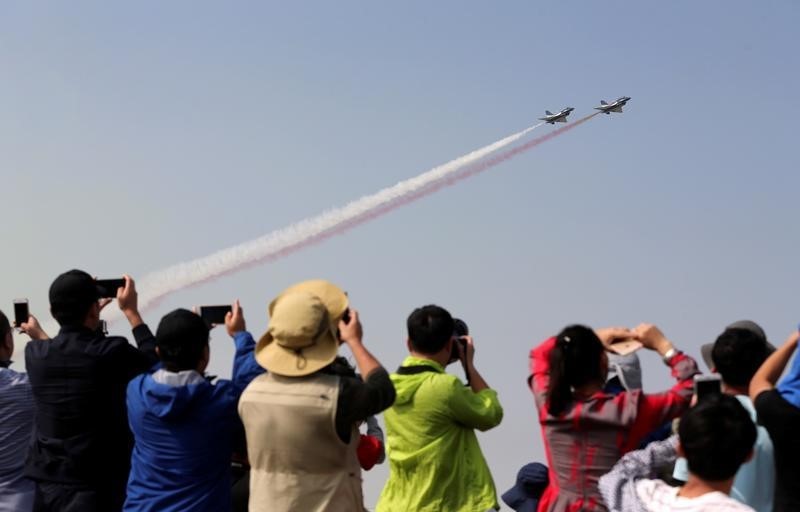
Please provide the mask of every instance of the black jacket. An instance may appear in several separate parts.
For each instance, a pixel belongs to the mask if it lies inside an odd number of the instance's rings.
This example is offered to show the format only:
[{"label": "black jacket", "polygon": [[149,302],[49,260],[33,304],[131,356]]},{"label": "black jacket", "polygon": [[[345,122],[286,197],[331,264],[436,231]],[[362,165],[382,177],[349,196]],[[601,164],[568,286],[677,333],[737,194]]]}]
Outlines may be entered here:
[{"label": "black jacket", "polygon": [[135,348],[122,337],[108,337],[85,328],[65,327],[51,340],[29,342],[25,349],[26,365],[36,404],[35,431],[26,463],[26,475],[36,481],[70,484],[108,492],[124,500],[125,487],[129,469],[133,441],[128,425],[125,397],[127,384],[135,376],[146,371],[156,363],[155,339],[145,324],[134,329],[139,347]]}]

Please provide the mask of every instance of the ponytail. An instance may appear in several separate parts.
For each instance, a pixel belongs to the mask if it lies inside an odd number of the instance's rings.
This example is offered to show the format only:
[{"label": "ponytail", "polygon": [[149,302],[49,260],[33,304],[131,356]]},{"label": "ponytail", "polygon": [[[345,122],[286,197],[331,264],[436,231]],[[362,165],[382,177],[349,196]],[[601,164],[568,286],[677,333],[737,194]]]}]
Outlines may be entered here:
[{"label": "ponytail", "polygon": [[547,408],[550,415],[559,416],[567,410],[573,401],[573,389],[593,381],[604,382],[606,376],[601,374],[601,360],[604,349],[602,344],[594,331],[587,327],[580,325],[571,325],[562,330],[557,337],[555,345],[550,354],[550,372],[548,390]]},{"label": "ponytail", "polygon": [[566,374],[566,349],[564,340],[559,336],[553,349],[550,354],[550,369],[548,393],[548,410],[551,415],[557,416],[563,413],[567,406],[572,400],[572,392],[571,385]]}]

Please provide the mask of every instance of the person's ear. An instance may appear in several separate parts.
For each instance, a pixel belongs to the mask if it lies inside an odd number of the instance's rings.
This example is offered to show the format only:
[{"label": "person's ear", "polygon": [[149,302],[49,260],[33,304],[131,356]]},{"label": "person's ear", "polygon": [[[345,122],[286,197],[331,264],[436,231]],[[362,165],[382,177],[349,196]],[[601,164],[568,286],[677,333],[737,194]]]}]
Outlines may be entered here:
[{"label": "person's ear", "polygon": [[451,336],[445,345],[443,349],[448,355],[452,354],[453,350],[453,345],[455,342],[455,338]]},{"label": "person's ear", "polygon": [[754,455],[754,450],[751,449],[748,454],[743,463],[747,463],[747,462],[751,461]]},{"label": "person's ear", "polygon": [[210,346],[206,345],[204,348],[201,359],[198,366],[198,372],[203,373],[208,366],[210,359]]},{"label": "person's ear", "polygon": [[410,352],[414,351],[414,349],[410,338],[407,338],[406,342],[407,348],[408,351]]},{"label": "person's ear", "polygon": [[156,354],[159,359],[161,358],[160,350],[159,347],[156,347],[155,350]]},{"label": "person's ear", "polygon": [[678,456],[678,457],[685,458],[686,458],[685,455],[686,455],[681,443],[679,441],[676,448],[676,452]]}]

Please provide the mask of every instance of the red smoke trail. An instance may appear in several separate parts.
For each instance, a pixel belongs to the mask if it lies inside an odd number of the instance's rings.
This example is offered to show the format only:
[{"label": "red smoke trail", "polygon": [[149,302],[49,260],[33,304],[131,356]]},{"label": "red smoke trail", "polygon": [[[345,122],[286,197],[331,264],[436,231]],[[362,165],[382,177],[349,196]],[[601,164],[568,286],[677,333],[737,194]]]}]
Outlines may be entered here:
[{"label": "red smoke trail", "polygon": [[279,254],[272,255],[266,260],[272,260],[306,246],[314,244],[333,236],[343,233],[359,225],[376,218],[405,205],[427,196],[443,188],[454,185],[461,181],[487,170],[514,157],[577,127],[600,113],[596,112],[567,125],[508,150],[504,151],[446,177],[441,180],[421,189],[339,225],[334,229],[320,234],[299,244],[287,248]]},{"label": "red smoke trail", "polygon": [[[156,282],[153,286],[160,290],[150,296],[140,295],[140,307],[147,310],[157,304],[160,299],[174,291],[215,279],[258,264],[277,260],[304,248],[345,232],[359,225],[383,215],[399,207],[431,194],[444,187],[453,185],[460,181],[487,170],[515,156],[533,148],[582,124],[596,115],[595,113],[511,149],[497,153],[451,174],[420,189],[401,196],[396,199],[370,209],[303,238],[302,240],[286,245],[268,253],[245,261],[237,261],[233,264],[223,266],[221,270],[209,272],[207,267],[215,268],[221,264],[214,259],[218,253],[165,270],[169,274],[165,277],[158,273],[145,277]],[[164,281],[186,272],[185,266],[200,266],[200,270],[187,281],[184,275],[175,286],[164,286]],[[238,246],[220,252],[230,251],[232,249],[247,251],[252,248]]]}]

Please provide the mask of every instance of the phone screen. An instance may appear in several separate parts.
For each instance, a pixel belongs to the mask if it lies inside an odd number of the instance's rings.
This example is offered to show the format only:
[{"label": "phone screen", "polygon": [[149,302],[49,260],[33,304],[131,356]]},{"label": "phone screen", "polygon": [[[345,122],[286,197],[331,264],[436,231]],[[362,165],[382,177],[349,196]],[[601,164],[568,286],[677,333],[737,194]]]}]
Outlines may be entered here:
[{"label": "phone screen", "polygon": [[220,305],[218,306],[199,306],[198,311],[199,315],[209,324],[224,324],[227,313],[232,311],[232,305]]},{"label": "phone screen", "polygon": [[18,299],[14,301],[14,306],[15,326],[18,327],[23,323],[27,323],[29,316],[29,305],[27,299]]},{"label": "phone screen", "polygon": [[116,298],[117,294],[118,288],[124,288],[125,284],[124,278],[119,279],[113,279],[97,280],[96,285],[100,298]]}]

